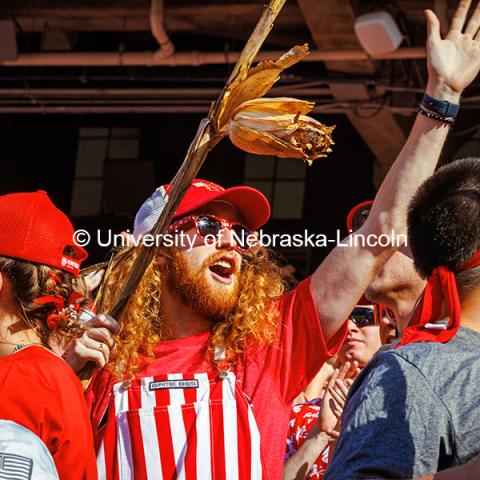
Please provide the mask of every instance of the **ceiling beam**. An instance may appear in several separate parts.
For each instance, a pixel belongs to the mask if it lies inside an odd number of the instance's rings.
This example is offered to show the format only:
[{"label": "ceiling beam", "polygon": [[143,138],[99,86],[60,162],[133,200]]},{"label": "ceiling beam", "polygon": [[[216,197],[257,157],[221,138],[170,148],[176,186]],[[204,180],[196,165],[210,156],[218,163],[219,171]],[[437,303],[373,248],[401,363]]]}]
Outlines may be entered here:
[{"label": "ceiling beam", "polygon": [[[318,49],[357,49],[361,48],[354,32],[354,23],[356,15],[350,0],[297,0],[313,39]],[[392,113],[385,109],[368,118],[362,118],[354,112],[346,113],[349,119],[375,156],[373,182],[378,187],[388,169],[400,151],[406,139],[405,134],[396,121]],[[347,83],[343,84],[336,83],[331,85],[331,93],[337,101],[368,101],[371,97],[365,86],[353,86]],[[374,71],[375,66],[372,59],[352,62],[327,61],[325,64],[328,70],[340,71],[350,73],[363,73],[368,74]]]},{"label": "ceiling beam", "polygon": [[[20,8],[16,7],[14,11],[15,17],[25,31],[44,31],[46,21],[49,26],[77,31],[141,31],[150,30],[149,16],[150,12],[149,2],[143,2],[134,6],[127,6],[123,5],[106,7],[98,6],[78,7],[80,6],[38,7],[33,6]],[[229,26],[233,28],[253,28],[264,7],[262,3],[247,4],[238,2],[230,2],[223,4],[216,3],[208,4],[176,5],[174,1],[166,4],[166,25],[169,30],[176,31],[196,31],[218,25],[224,29]],[[275,23],[276,28],[290,28],[304,24],[298,5],[294,3],[287,3]],[[11,14],[9,10],[0,6],[0,16]]]}]

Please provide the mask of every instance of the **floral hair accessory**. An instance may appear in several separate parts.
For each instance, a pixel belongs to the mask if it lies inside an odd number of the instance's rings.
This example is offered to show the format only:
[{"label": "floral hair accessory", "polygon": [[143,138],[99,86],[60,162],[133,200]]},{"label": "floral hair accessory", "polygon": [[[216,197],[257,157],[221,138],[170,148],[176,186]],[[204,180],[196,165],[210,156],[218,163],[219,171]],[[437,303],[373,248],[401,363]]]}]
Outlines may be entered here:
[{"label": "floral hair accessory", "polygon": [[59,295],[51,296],[43,296],[33,300],[37,303],[43,305],[51,303],[55,304],[56,313],[49,314],[47,318],[47,325],[49,329],[53,330],[61,326],[78,321],[82,300],[84,300],[84,295],[75,291],[71,293],[66,302],[65,303],[65,298]]}]

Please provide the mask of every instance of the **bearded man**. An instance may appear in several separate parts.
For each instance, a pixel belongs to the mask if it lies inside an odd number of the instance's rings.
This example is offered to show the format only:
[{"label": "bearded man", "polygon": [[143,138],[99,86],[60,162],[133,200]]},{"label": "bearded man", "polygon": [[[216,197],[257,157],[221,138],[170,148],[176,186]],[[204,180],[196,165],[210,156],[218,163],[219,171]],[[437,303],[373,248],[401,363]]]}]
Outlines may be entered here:
[{"label": "bearded man", "polygon": [[[345,320],[371,280],[395,251],[395,244],[370,246],[353,243],[351,247],[336,247],[311,276],[293,290],[283,294],[279,271],[263,248],[246,250],[237,242],[238,236],[259,228],[268,220],[270,208],[262,193],[248,187],[223,188],[210,182],[195,181],[174,215],[171,232],[194,239],[193,247],[160,248],[120,320],[121,328],[108,367],[97,373],[87,394],[97,440],[99,478],[189,478],[216,479],[281,478],[286,434],[291,402],[306,386],[327,358],[337,352],[346,334]],[[404,234],[406,230],[406,206],[419,184],[433,172],[448,131],[461,92],[476,76],[480,67],[477,46],[465,41],[462,32],[441,41],[436,17],[431,11],[427,16],[430,32],[427,47],[429,66],[428,101],[448,107],[443,115],[426,113],[426,107],[418,117],[407,142],[379,190],[369,218],[358,233],[371,236]],[[123,262],[122,268],[114,270],[106,292],[107,306],[112,303],[131,266]],[[155,219],[168,196],[168,186],[157,192],[152,214]],[[216,233],[218,240],[214,243],[205,241],[209,233]],[[468,9],[470,2],[462,0],[462,10]]]}]

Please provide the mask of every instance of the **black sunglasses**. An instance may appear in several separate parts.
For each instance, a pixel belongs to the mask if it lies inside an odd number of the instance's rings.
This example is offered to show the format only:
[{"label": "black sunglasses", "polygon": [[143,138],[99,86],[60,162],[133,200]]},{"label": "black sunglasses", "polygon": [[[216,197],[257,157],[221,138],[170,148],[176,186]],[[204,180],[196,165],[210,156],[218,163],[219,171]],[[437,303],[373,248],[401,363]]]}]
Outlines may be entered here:
[{"label": "black sunglasses", "polygon": [[361,328],[368,326],[372,326],[376,324],[375,318],[374,307],[355,307],[349,316],[349,319],[356,325]]},{"label": "black sunglasses", "polygon": [[242,225],[238,223],[228,221],[209,214],[207,215],[191,215],[183,218],[171,224],[168,230],[171,231],[185,224],[193,221],[198,235],[203,238],[208,237],[218,237],[219,233],[225,228],[228,228],[232,230],[235,236],[235,240],[240,250],[249,250],[250,247],[248,239],[252,232]]}]

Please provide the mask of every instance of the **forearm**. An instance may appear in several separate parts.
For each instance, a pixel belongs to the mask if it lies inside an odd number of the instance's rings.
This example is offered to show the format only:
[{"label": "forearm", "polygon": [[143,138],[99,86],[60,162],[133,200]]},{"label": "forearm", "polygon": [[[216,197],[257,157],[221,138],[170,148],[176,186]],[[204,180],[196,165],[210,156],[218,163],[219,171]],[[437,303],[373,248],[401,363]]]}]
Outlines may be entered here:
[{"label": "forearm", "polygon": [[[418,114],[407,141],[387,175],[378,192],[370,214],[365,224],[356,234],[360,238],[377,238],[384,233],[390,241],[387,245],[374,242],[372,247],[359,244],[333,250],[313,275],[311,284],[325,337],[329,340],[338,330],[358,299],[363,293],[370,282],[394,252],[406,239],[406,222],[408,205],[417,189],[434,171],[450,128],[440,122]],[[429,82],[427,94],[453,102],[458,102],[460,94],[455,94],[442,84]]]},{"label": "forearm", "polygon": [[[325,339],[330,339],[336,333],[356,302],[372,279],[394,252],[406,239],[406,215],[409,202],[421,183],[433,173],[450,128],[439,120],[433,120],[419,113],[407,141],[387,175],[379,190],[367,221],[354,238],[345,244],[347,248],[335,248],[313,275],[311,283]],[[427,92],[430,96],[458,104],[462,92],[475,78],[480,70],[480,37],[472,39],[472,32],[476,32],[480,23],[480,8],[476,9],[465,26],[470,0],[461,0],[452,20],[452,26],[444,39],[440,34],[440,22],[431,10],[425,10],[427,25],[427,39],[426,46],[429,77]],[[383,234],[382,243],[378,237]]]},{"label": "forearm", "polygon": [[320,432],[320,433],[309,436],[296,452],[288,460],[285,464],[283,476],[283,480],[293,480],[304,479],[315,461],[321,454],[328,444],[329,438],[327,434]]},{"label": "forearm", "polygon": [[[432,174],[436,166],[449,131],[449,126],[418,113],[416,120],[405,144],[383,182],[376,196],[375,203],[365,227],[371,233],[381,234],[385,233],[390,234],[392,230],[398,235],[406,234],[406,211],[411,198],[421,183]],[[440,81],[430,81],[425,92],[429,95],[442,100],[447,100],[453,103],[458,103],[460,99],[460,93],[454,91]]]}]

